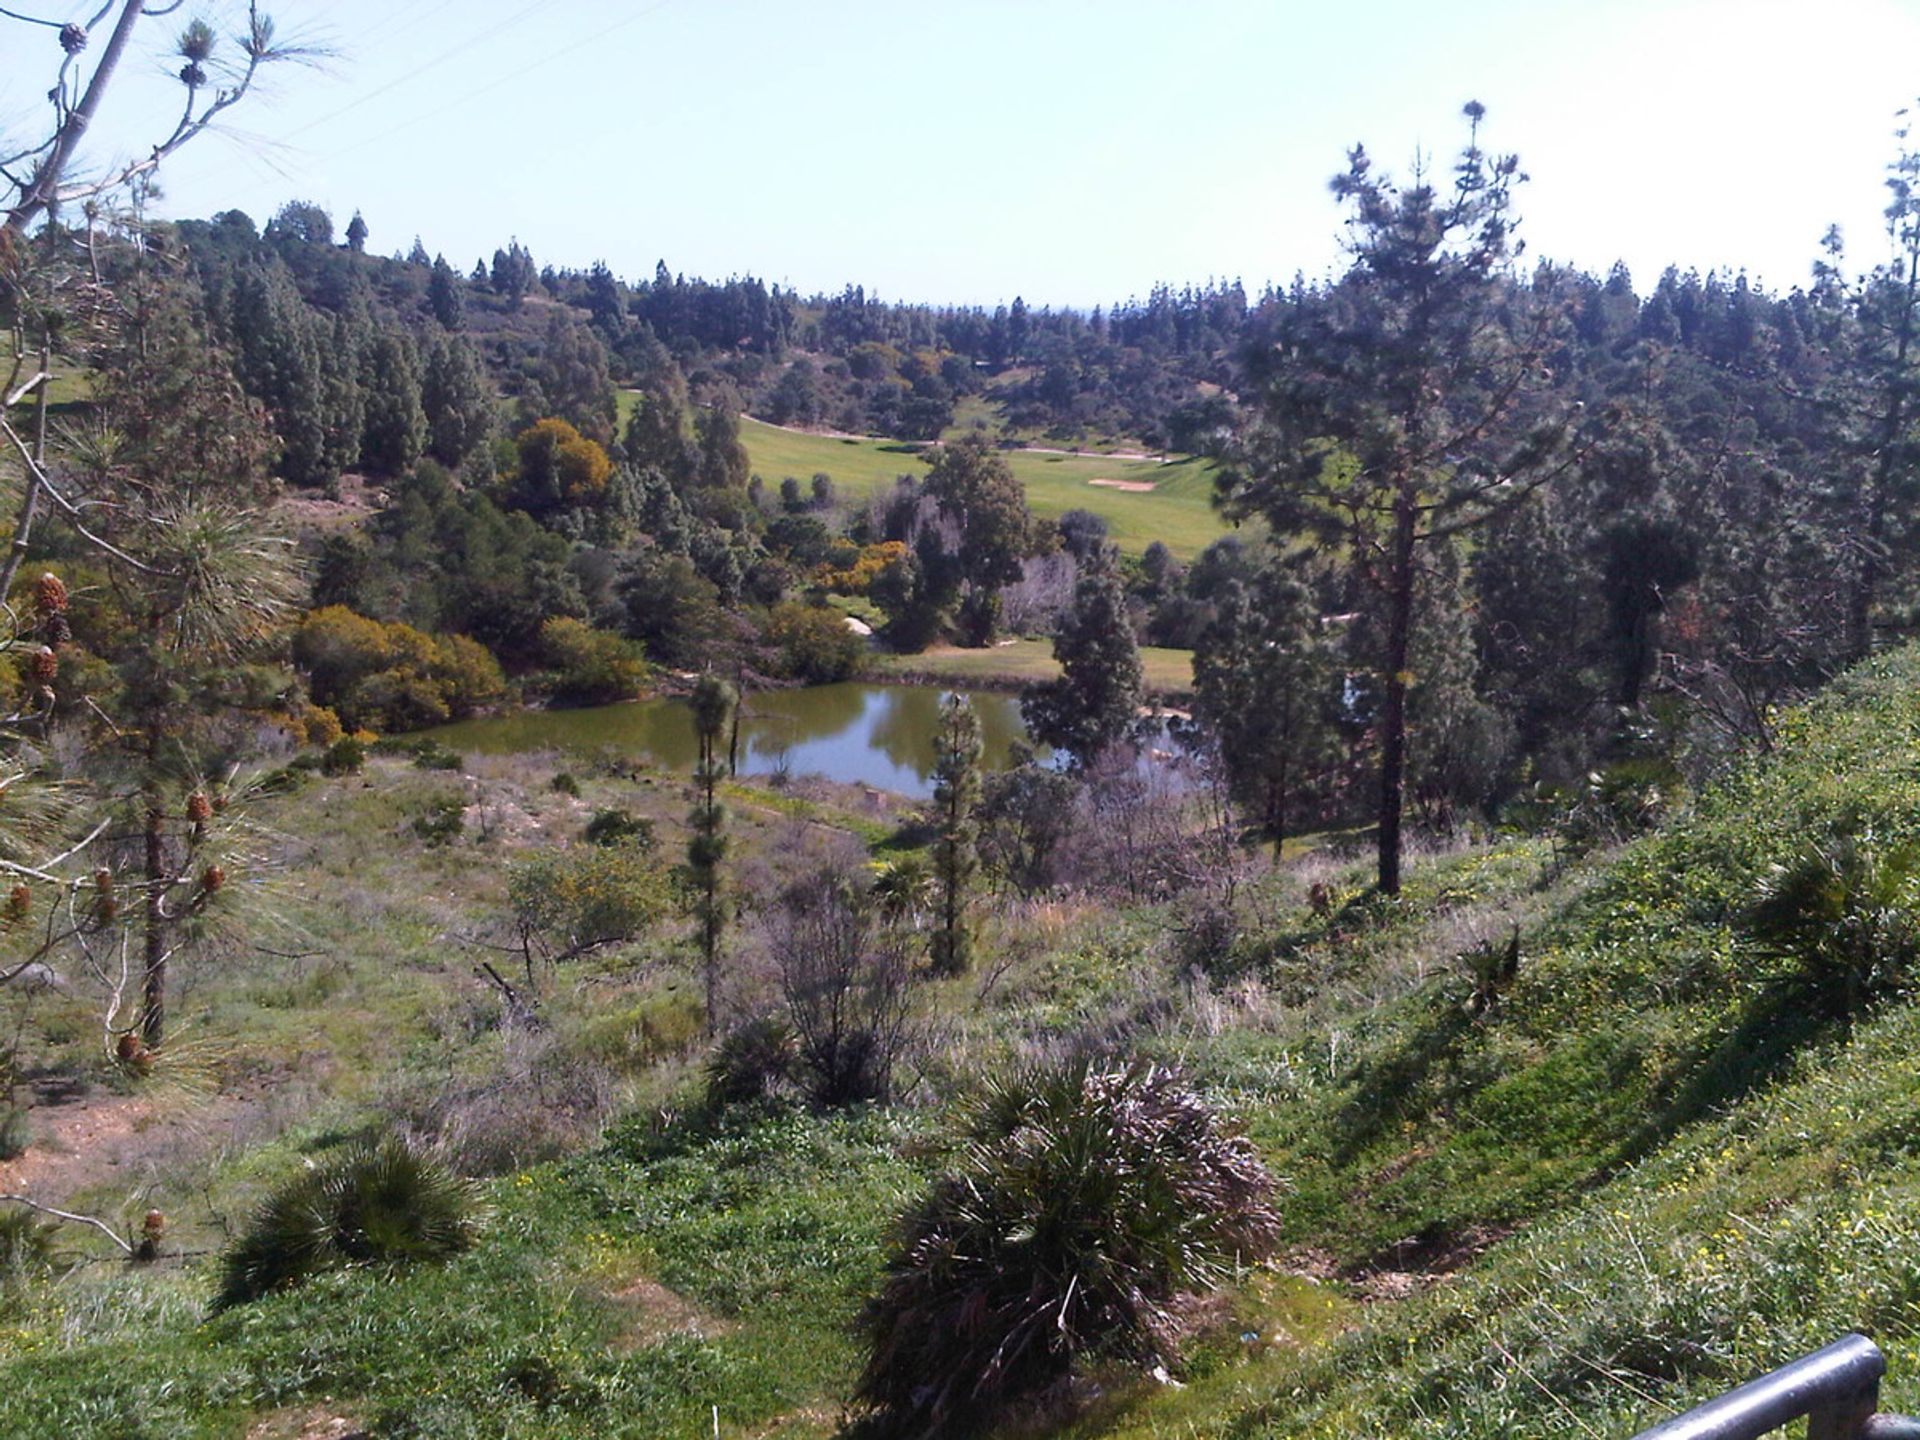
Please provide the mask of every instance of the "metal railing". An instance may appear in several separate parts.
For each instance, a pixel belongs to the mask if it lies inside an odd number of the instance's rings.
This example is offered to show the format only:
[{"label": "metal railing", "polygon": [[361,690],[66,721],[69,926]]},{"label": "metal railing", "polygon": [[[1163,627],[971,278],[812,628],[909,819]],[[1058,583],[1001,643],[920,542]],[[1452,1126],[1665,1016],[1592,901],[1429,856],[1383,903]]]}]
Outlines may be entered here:
[{"label": "metal railing", "polygon": [[1677,1418],[1641,1433],[1635,1440],[1754,1440],[1803,1416],[1807,1418],[1806,1440],[1920,1440],[1920,1419],[1877,1413],[1879,1384],[1887,1366],[1881,1350],[1864,1335],[1854,1334],[1714,1399]]}]

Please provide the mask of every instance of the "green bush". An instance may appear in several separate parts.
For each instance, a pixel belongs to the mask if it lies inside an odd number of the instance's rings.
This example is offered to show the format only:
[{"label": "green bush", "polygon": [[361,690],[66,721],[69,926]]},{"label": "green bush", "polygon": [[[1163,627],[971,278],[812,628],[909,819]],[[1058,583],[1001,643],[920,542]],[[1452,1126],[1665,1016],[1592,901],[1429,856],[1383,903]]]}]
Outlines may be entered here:
[{"label": "green bush", "polygon": [[1168,1304],[1175,1296],[1216,1287],[1239,1265],[1270,1253],[1280,1232],[1272,1178],[1249,1142],[1220,1128],[1212,1111],[1173,1071],[1143,1063],[1111,1073],[1081,1061],[1019,1071],[993,1084],[964,1119],[959,1162],[901,1222],[882,1289],[861,1316],[868,1356],[856,1393],[881,1432],[924,1435],[976,1428],[1009,1401],[1055,1383],[1082,1355],[1101,1354],[1143,1362],[1167,1358],[1174,1338]]},{"label": "green bush", "polygon": [[430,802],[426,813],[413,819],[412,828],[418,837],[430,845],[445,844],[461,834],[464,828],[464,798],[456,794],[441,796]]},{"label": "green bush", "polygon": [[610,807],[594,811],[585,828],[583,837],[588,843],[600,846],[612,846],[632,843],[642,849],[651,849],[654,842],[654,828],[651,821],[643,817],[638,817],[622,807]]},{"label": "green bush", "polygon": [[10,1161],[25,1152],[30,1143],[31,1136],[26,1111],[10,1107],[4,1114],[0,1114],[0,1162]]},{"label": "green bush", "polygon": [[53,1240],[57,1226],[40,1221],[35,1213],[26,1208],[0,1208],[0,1287],[30,1272],[50,1267],[53,1260]]},{"label": "green bush", "polygon": [[581,788],[577,779],[569,772],[559,772],[550,780],[550,788],[553,792],[577,799],[581,797]]},{"label": "green bush", "polygon": [[220,1311],[294,1286],[317,1273],[356,1266],[398,1267],[417,1262],[446,1260],[475,1245],[481,1218],[478,1187],[405,1143],[391,1138],[357,1145],[289,1181],[272,1194],[237,1245],[226,1256],[215,1308]]},{"label": "green bush", "polygon": [[734,1105],[759,1102],[774,1098],[792,1084],[798,1069],[798,1054],[795,1038],[788,1026],[771,1017],[761,1017],[736,1026],[718,1041],[704,1069],[706,1101],[710,1109],[719,1110]]},{"label": "green bush", "polygon": [[631,941],[668,915],[673,907],[669,879],[639,845],[597,845],[562,851],[541,852],[515,863],[508,874],[508,898],[516,926],[554,958],[570,958],[601,947]]},{"label": "green bush", "polygon": [[634,698],[640,693],[650,674],[643,646],[618,634],[597,630],[574,618],[555,616],[541,625],[541,646],[551,674],[551,694],[555,705],[600,705]]},{"label": "green bush", "polygon": [[464,770],[464,759],[460,753],[432,738],[388,735],[374,740],[368,748],[368,753],[376,755],[409,757],[418,769],[458,772]]},{"label": "green bush", "polygon": [[351,736],[344,736],[327,749],[321,762],[322,772],[329,776],[338,776],[358,772],[365,766],[366,748],[362,742]]},{"label": "green bush", "polygon": [[784,675],[810,683],[827,683],[855,678],[865,667],[870,657],[865,640],[848,628],[845,616],[837,610],[785,602],[772,608],[765,630],[765,639],[778,653],[778,666]]}]

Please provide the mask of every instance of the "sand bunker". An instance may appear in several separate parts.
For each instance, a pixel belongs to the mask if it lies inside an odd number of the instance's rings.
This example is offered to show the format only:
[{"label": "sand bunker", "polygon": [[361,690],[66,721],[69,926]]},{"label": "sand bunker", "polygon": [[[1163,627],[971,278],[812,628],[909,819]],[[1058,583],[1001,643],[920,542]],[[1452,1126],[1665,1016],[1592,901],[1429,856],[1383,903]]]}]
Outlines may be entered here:
[{"label": "sand bunker", "polygon": [[1105,478],[1094,478],[1087,481],[1089,485],[1109,488],[1128,493],[1141,493],[1152,492],[1156,487],[1154,482],[1134,481]]}]

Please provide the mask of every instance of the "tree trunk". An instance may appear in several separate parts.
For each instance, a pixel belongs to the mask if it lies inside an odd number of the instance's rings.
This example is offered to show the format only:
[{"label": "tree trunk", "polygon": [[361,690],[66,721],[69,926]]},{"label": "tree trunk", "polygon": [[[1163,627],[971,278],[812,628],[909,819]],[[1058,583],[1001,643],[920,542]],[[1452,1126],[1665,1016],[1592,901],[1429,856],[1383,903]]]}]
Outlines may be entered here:
[{"label": "tree trunk", "polygon": [[1415,569],[1414,565],[1417,513],[1411,487],[1403,487],[1395,508],[1395,525],[1387,579],[1388,629],[1385,662],[1385,692],[1381,723],[1381,786],[1378,825],[1378,890],[1383,894],[1396,897],[1400,890],[1402,834],[1406,755],[1406,707]]},{"label": "tree trunk", "polygon": [[142,1037],[148,1049],[158,1049],[164,1041],[166,1002],[168,938],[164,905],[166,873],[165,812],[161,797],[155,789],[144,792],[143,923],[144,972],[143,987]]}]

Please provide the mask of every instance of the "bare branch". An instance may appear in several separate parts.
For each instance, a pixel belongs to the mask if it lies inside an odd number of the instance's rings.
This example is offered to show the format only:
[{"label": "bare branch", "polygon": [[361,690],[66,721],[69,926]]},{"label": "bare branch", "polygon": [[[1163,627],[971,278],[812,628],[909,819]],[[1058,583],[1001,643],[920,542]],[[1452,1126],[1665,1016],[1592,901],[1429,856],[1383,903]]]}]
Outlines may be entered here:
[{"label": "bare branch", "polygon": [[128,1256],[133,1256],[135,1247],[104,1222],[96,1217],[64,1211],[38,1202],[24,1195],[0,1193],[0,1202],[9,1202],[22,1205],[32,1210],[64,1221],[94,1227],[105,1235]]}]

